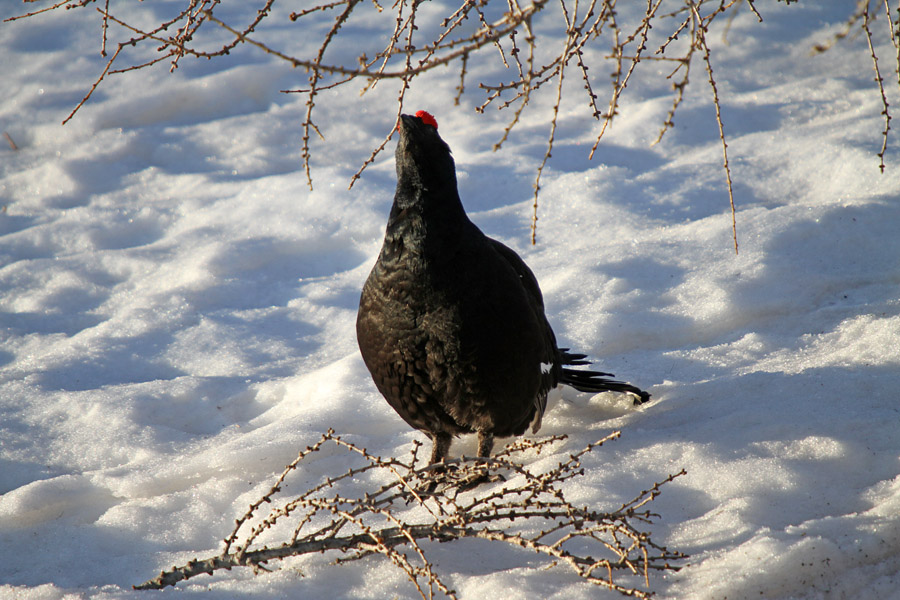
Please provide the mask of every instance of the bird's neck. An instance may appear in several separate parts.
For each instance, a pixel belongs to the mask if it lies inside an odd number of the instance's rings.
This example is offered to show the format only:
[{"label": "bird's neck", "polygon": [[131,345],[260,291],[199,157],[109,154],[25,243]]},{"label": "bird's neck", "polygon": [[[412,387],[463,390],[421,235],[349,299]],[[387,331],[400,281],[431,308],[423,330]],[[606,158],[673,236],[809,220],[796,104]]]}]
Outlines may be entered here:
[{"label": "bird's neck", "polygon": [[417,260],[429,263],[440,262],[450,257],[458,247],[464,231],[470,222],[464,211],[456,190],[431,191],[423,188],[402,189],[398,186],[387,227],[384,250],[396,257],[403,253],[405,260]]}]

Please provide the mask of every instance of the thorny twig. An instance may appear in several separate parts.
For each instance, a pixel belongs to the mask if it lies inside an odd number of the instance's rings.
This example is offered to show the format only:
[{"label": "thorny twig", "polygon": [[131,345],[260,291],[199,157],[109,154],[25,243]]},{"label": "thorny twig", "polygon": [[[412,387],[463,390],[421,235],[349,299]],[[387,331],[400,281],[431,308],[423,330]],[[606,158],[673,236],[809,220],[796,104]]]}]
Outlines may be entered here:
[{"label": "thorny twig", "polygon": [[[830,40],[816,44],[813,48],[813,53],[823,53],[833,48],[836,43],[850,36],[855,26],[859,24],[867,43],[867,47],[872,63],[874,74],[874,78],[880,97],[882,108],[881,114],[884,120],[884,127],[881,134],[882,140],[881,147],[878,153],[880,171],[884,174],[885,166],[884,158],[887,149],[891,118],[888,99],[875,47],[874,35],[870,26],[872,22],[876,20],[878,13],[872,11],[873,2],[877,5],[878,0],[857,0],[855,9],[845,22],[843,27]],[[898,84],[900,84],[900,2],[894,11],[898,14],[896,20],[892,19],[891,0],[880,0],[883,6],[886,19],[888,38],[894,49],[895,64],[894,69]]]},{"label": "thorny twig", "polygon": [[[256,10],[233,10],[227,21],[215,14],[222,0],[183,0],[182,7],[153,27],[141,27],[110,12],[121,9],[107,0],[59,0],[48,6],[6,19],[10,21],[58,10],[94,7],[100,16],[102,57],[114,50],[97,78],[64,122],[68,121],[87,103],[100,84],[112,75],[139,70],[167,60],[172,71],[187,57],[213,60],[245,46],[262,52],[306,71],[309,86],[284,92],[306,94],[300,157],[311,189],[312,133],[324,138],[313,117],[323,94],[336,92],[352,81],[361,83],[363,94],[382,81],[398,81],[397,104],[390,130],[350,179],[350,187],[388,145],[413,80],[429,72],[452,66],[459,69],[454,102],[473,87],[486,95],[476,111],[492,106],[512,112],[494,150],[499,149],[522,119],[526,109],[549,110],[546,152],[536,170],[531,234],[535,242],[541,180],[555,143],[560,119],[570,118],[571,86],[566,86],[566,66],[574,61],[582,80],[588,118],[595,120],[591,158],[620,110],[627,87],[642,63],[672,62],[672,103],[654,144],[672,127],[686,90],[695,57],[704,63],[725,158],[723,162],[737,251],[735,205],[719,92],[712,74],[711,49],[706,39],[715,19],[727,12],[729,24],[744,6],[761,22],[763,18],[753,0],[645,0],[642,14],[620,9],[618,0],[457,0],[442,17],[438,8],[421,0],[396,0],[388,9],[376,0],[322,0],[289,14],[288,19],[304,27],[305,32],[320,32],[305,55],[272,45],[260,25],[283,17],[274,7],[289,0],[258,0],[244,4]],[[884,126],[879,157],[883,171],[891,117],[870,23],[877,17],[870,5],[879,0],[859,0],[844,27],[830,41],[814,47],[823,53],[859,25],[866,36],[883,108]],[[892,20],[891,0],[881,0],[887,20],[887,33],[896,52],[896,75],[900,83],[900,6]],[[597,66],[609,73],[611,86],[605,111],[598,109]],[[543,86],[554,81],[555,98],[549,106],[535,100]],[[364,27],[370,36],[341,35],[348,26]],[[554,29],[564,35],[550,40],[544,32]],[[465,86],[474,69],[477,86]],[[375,40],[359,48],[360,39]],[[656,49],[651,55],[646,50],[651,43]],[[127,59],[127,67],[113,68]]]},{"label": "thorny twig", "polygon": [[702,17],[696,4],[691,4],[693,27],[696,31],[695,40],[703,54],[703,58],[706,68],[711,89],[723,155],[723,165],[726,175],[727,187],[731,210],[733,241],[735,253],[738,253],[738,241],[736,227],[736,213],[733,194],[733,189],[725,135],[717,86],[714,78],[709,46],[706,37],[708,22],[713,17]]},{"label": "thorny twig", "polygon": [[[886,151],[891,118],[889,111],[889,106],[883,83],[884,81],[879,68],[879,64],[873,43],[871,31],[869,25],[873,17],[870,17],[869,10],[869,5],[867,1],[863,13],[863,22],[862,27],[865,35],[872,60],[875,74],[875,80],[880,93],[883,110],[882,115],[884,118],[884,129],[882,135],[882,145],[878,155],[880,162],[880,169],[883,174],[885,168],[884,157]],[[891,23],[891,37],[894,38],[893,27]],[[888,20],[890,25],[890,14],[888,10]]]},{"label": "thorny twig", "polygon": [[[567,565],[586,582],[644,600],[652,595],[649,572],[678,570],[670,563],[684,556],[655,543],[642,527],[658,517],[645,506],[660,494],[660,488],[685,472],[672,474],[614,509],[606,512],[574,504],[566,498],[564,483],[585,473],[584,462],[594,450],[619,436],[618,431],[574,453],[564,454],[556,464],[542,469],[517,462],[552,449],[558,453],[565,436],[516,441],[490,458],[460,459],[416,468],[419,443],[406,461],[379,457],[329,431],[288,465],[271,487],[238,519],[220,554],[175,567],[140,585],[136,589],[160,589],[201,574],[241,567],[260,569],[269,561],[312,553],[337,552],[338,564],[380,554],[403,571],[422,598],[432,598],[437,593],[452,599],[457,595],[427,556],[432,543],[475,538],[526,549],[546,558],[550,564]],[[304,477],[302,467],[311,455],[324,449],[329,444],[350,454],[340,462],[351,467],[287,499],[285,489]]]}]

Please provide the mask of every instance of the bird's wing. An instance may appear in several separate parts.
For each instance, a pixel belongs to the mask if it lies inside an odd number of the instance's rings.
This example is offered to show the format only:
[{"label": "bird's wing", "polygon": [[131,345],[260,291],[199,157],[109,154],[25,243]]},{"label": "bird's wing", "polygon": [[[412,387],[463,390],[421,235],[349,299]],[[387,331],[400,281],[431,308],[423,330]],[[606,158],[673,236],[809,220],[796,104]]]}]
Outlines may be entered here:
[{"label": "bird's wing", "polygon": [[531,270],[516,252],[511,249],[500,242],[491,238],[487,238],[493,247],[513,268],[519,276],[523,286],[533,300],[540,309],[541,314],[543,314],[544,305],[541,291],[537,279]]},{"label": "bird's wing", "polygon": [[547,394],[551,388],[555,387],[562,376],[562,371],[554,333],[546,318],[542,294],[537,279],[531,270],[516,252],[498,241],[488,238],[493,247],[517,273],[524,289],[530,298],[537,317],[542,326],[544,332],[545,346],[542,359],[539,367],[542,373],[541,386],[535,401],[537,410],[532,425],[532,431],[537,432],[540,427],[541,419],[546,408]]}]

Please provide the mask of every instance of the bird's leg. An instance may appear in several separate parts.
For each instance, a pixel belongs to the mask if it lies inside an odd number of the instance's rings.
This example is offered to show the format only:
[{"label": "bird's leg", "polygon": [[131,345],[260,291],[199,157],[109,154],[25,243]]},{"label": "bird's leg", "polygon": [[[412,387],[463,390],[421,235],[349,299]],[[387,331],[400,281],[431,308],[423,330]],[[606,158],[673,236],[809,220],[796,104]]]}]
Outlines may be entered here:
[{"label": "bird's leg", "polygon": [[422,482],[416,486],[419,494],[426,495],[430,495],[434,494],[438,486],[444,479],[446,471],[446,466],[444,462],[448,454],[452,440],[451,434],[444,432],[429,432],[433,444],[432,451],[429,463],[429,468],[423,469],[424,475]]},{"label": "bird's leg", "polygon": [[478,432],[478,447],[477,456],[486,458],[490,457],[494,442],[494,438],[493,434],[482,432]]},{"label": "bird's leg", "polygon": [[434,464],[442,461],[446,458],[449,451],[452,440],[452,438],[450,434],[446,432],[436,432],[431,434],[433,445],[432,452],[430,460],[430,464]]},{"label": "bird's leg", "polygon": [[494,444],[494,438],[493,434],[485,432],[478,432],[478,444],[477,457],[469,475],[460,481],[459,488],[463,491],[470,490],[484,483],[499,481],[506,481],[502,474],[490,472],[490,462],[479,460],[489,458]]}]

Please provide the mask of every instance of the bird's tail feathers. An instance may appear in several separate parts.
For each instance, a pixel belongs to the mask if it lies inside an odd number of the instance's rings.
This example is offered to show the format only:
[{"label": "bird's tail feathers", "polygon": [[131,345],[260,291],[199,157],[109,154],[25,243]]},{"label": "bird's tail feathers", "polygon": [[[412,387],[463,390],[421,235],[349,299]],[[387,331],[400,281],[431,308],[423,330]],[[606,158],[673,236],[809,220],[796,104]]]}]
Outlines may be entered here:
[{"label": "bird's tail feathers", "polygon": [[576,353],[569,352],[569,348],[559,348],[558,350],[561,364],[573,366],[578,365],[587,365],[591,364],[590,361],[586,360],[587,356],[586,354]]},{"label": "bird's tail feathers", "polygon": [[[586,370],[563,368],[560,383],[567,385],[583,392],[592,393],[598,393],[606,391],[612,391],[630,394],[634,396],[634,404],[642,404],[650,399],[649,393],[628,383],[611,379],[614,375],[610,373]],[[585,365],[591,364],[586,360],[586,355],[568,352],[568,349],[560,349],[561,364],[572,366]]]}]

